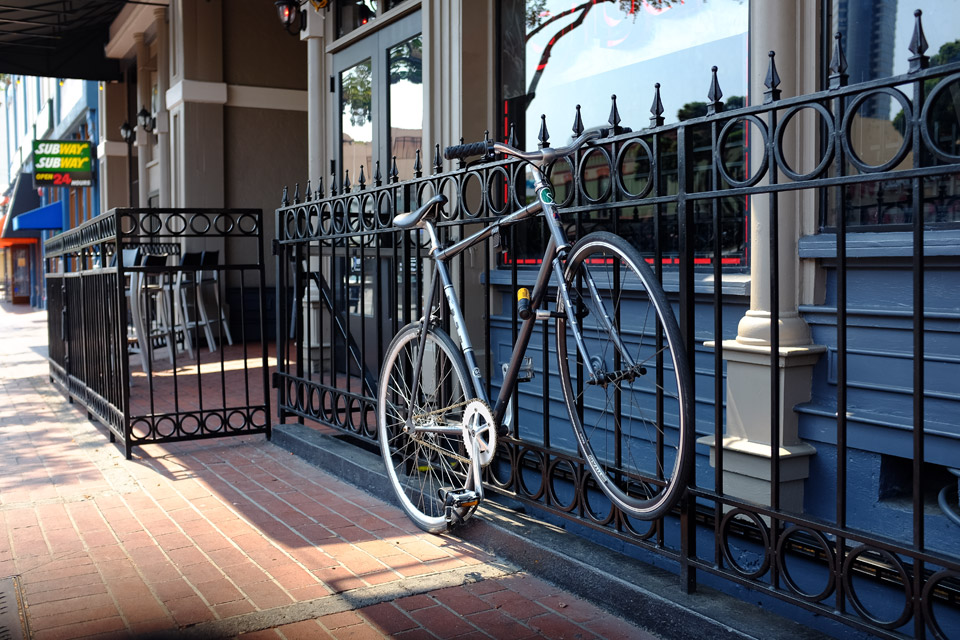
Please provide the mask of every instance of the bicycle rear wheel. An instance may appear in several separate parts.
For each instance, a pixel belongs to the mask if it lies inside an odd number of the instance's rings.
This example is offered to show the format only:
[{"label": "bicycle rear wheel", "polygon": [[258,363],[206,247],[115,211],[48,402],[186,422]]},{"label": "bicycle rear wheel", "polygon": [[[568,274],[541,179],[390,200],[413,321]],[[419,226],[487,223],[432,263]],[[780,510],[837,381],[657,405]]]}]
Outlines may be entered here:
[{"label": "bicycle rear wheel", "polygon": [[[467,401],[473,397],[467,371],[461,355],[449,336],[439,328],[428,328],[420,377],[414,386],[413,373],[420,348],[420,323],[404,326],[388,346],[380,376],[378,395],[378,425],[380,445],[388,477],[405,512],[420,528],[432,533],[445,531],[450,523],[465,520],[476,507],[448,508],[450,497],[463,495],[473,490],[473,464],[464,442],[461,425]],[[412,402],[412,422],[407,426],[407,418]],[[417,431],[413,426],[426,427],[432,431]]]},{"label": "bicycle rear wheel", "polygon": [[599,375],[591,381],[576,337],[577,330],[567,318],[563,296],[558,294],[557,343],[560,375],[567,407],[581,451],[596,482],[613,503],[629,515],[648,520],[662,516],[676,503],[686,480],[692,452],[687,450],[687,430],[693,428],[693,403],[685,351],[675,317],[659,282],[638,251],[622,238],[606,232],[589,233],[574,246],[567,260],[564,277],[588,358]]}]

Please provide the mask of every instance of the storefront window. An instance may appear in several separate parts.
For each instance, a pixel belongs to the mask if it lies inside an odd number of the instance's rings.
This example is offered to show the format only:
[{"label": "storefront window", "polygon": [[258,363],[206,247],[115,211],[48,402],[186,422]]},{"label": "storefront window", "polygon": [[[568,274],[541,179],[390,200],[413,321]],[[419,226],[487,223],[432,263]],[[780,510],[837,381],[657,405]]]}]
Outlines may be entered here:
[{"label": "storefront window", "polygon": [[342,173],[356,183],[362,164],[368,172],[371,165],[373,137],[371,60],[367,59],[340,73],[341,95],[341,156],[344,170],[349,173]]},{"label": "storefront window", "polygon": [[[920,8],[931,68],[960,60],[960,21],[953,0],[833,0],[830,4],[830,34],[841,33],[850,84],[905,74],[909,68],[909,46],[915,26],[914,11]],[[913,197],[911,180],[863,183],[844,187],[841,197],[836,188],[830,190],[822,226],[835,228],[840,201],[845,202],[847,227],[863,230],[895,230],[907,228],[913,221]],[[857,105],[857,111],[851,123],[850,137],[852,150],[864,164],[878,166],[894,160],[903,143],[906,120],[901,102],[888,95],[875,94]],[[923,222],[929,224],[960,223],[960,175],[923,179]],[[947,153],[960,155],[960,109],[949,90],[936,97],[930,113],[930,121],[934,144]],[[915,159],[908,152],[894,169],[911,168]],[[905,85],[898,87],[908,99],[912,99],[912,86]],[[854,164],[847,164],[847,175],[856,175],[860,171]],[[924,90],[929,96],[938,83],[930,80]]]},{"label": "storefront window", "polygon": [[[580,105],[584,126],[606,125],[611,108],[611,95],[616,93],[621,125],[638,130],[648,126],[655,84],[660,82],[665,124],[673,123],[705,115],[712,66],[717,66],[727,110],[747,103],[749,3],[745,0],[678,1],[666,0],[600,0],[581,2],[566,0],[500,0],[500,64],[503,131],[495,134],[506,139],[511,124],[520,147],[536,149],[542,114],[546,115],[551,144],[558,146],[570,141],[576,105]],[[630,206],[591,211],[588,221],[581,215],[570,235],[598,229],[613,228],[649,255],[654,251],[655,223],[653,207]],[[741,265],[745,252],[746,202],[742,199],[722,203],[723,264]],[[608,162],[598,153],[583,173],[583,192],[595,201],[610,190],[611,177]],[[709,129],[692,131],[695,181],[708,180],[711,157]],[[661,138],[662,170],[667,193],[676,193],[678,172],[675,134]],[[666,257],[678,251],[675,212],[659,215],[659,247]],[[708,230],[698,234],[696,252],[701,263],[713,261],[709,205],[696,214]],[[642,154],[633,159],[627,158],[622,170],[635,169],[636,175],[624,175],[624,186],[644,181],[648,166]],[[573,183],[570,168],[558,165],[550,176],[561,200]],[[728,139],[729,166],[743,161],[746,139]],[[540,245],[539,234],[525,234],[530,240],[529,247],[519,247],[516,257],[529,262]]]},{"label": "storefront window", "polygon": [[389,49],[389,105],[390,133],[390,156],[396,158],[399,174],[405,176],[413,175],[416,151],[422,147],[423,122],[422,38],[419,34]]}]

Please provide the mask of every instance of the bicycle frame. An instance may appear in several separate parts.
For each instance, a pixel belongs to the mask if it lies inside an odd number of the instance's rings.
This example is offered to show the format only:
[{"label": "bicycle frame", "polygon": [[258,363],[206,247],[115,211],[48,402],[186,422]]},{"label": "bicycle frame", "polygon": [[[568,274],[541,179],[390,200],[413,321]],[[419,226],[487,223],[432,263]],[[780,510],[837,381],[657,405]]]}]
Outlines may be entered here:
[{"label": "bicycle frame", "polygon": [[[425,220],[420,224],[427,232],[431,245],[431,255],[435,261],[434,278],[427,297],[424,315],[419,322],[424,329],[430,321],[438,286],[442,286],[477,398],[490,404],[459,302],[446,265],[446,261],[505,228],[543,212],[549,229],[550,235],[530,299],[531,314],[521,325],[493,411],[495,423],[502,426],[536,320],[556,317],[556,313],[539,313],[548,289],[551,274],[555,277],[559,292],[580,353],[584,355],[584,366],[590,379],[596,379],[597,373],[589,357],[579,326],[579,320],[564,282],[563,273],[566,255],[570,248],[560,225],[557,207],[553,200],[552,190],[538,166],[530,164],[535,178],[536,201],[446,248],[441,247],[435,224],[430,220]],[[418,380],[426,341],[426,331],[421,331],[420,344],[413,380]],[[604,314],[600,321],[615,340],[620,341],[612,320]],[[599,300],[595,283],[588,279],[590,294]],[[412,424],[412,407],[408,410],[407,423]],[[415,395],[419,391],[415,388],[410,391]]]}]

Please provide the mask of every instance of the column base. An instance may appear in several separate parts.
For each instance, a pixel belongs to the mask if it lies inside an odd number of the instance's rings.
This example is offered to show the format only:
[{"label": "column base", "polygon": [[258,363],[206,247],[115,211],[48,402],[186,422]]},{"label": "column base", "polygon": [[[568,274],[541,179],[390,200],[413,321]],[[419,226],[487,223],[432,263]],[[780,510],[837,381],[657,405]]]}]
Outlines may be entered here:
[{"label": "column base", "polygon": [[[723,456],[723,493],[768,507],[771,503],[772,490],[771,469],[772,446],[733,436],[722,438]],[[779,447],[780,463],[780,509],[799,513],[803,512],[803,497],[804,481],[809,475],[809,458],[816,453],[816,449],[807,443]],[[716,444],[714,435],[698,438],[698,443],[710,446],[710,466],[716,468]]]}]

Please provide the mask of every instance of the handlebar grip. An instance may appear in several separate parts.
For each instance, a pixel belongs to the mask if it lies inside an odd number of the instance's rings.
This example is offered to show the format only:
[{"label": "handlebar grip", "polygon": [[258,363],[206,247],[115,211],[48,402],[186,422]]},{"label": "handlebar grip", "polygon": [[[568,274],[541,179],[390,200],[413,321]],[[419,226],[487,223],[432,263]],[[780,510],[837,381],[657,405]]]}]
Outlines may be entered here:
[{"label": "handlebar grip", "polygon": [[461,159],[477,155],[487,155],[488,153],[490,144],[484,140],[479,142],[445,147],[444,154],[445,159]]}]

